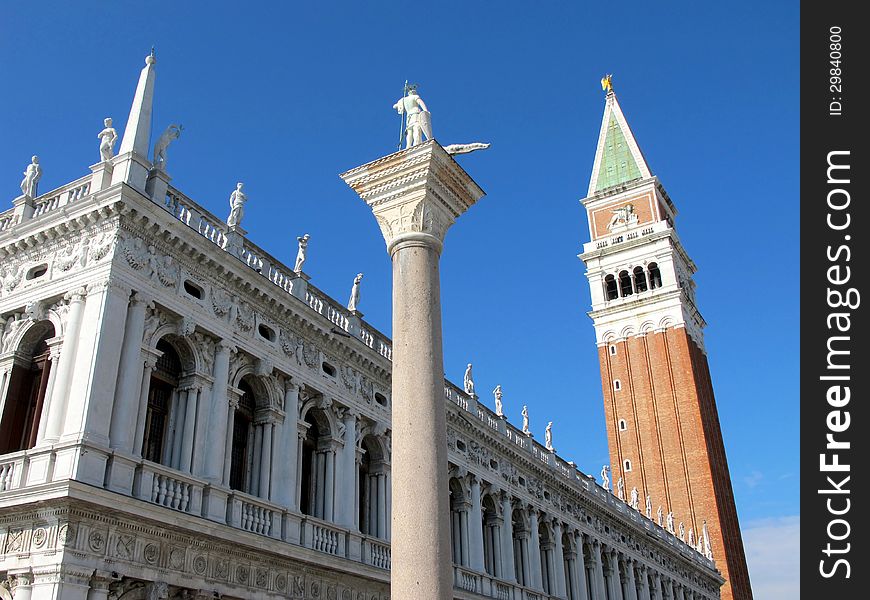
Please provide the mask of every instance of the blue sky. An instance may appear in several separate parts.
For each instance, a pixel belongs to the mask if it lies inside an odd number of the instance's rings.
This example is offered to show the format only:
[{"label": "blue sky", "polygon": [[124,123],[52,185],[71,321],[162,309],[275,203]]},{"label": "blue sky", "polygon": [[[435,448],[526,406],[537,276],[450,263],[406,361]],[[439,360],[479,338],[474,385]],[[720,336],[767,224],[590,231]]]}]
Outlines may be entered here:
[{"label": "blue sky", "polygon": [[390,333],[390,263],[371,212],[336,174],[395,150],[400,122],[391,108],[407,79],[416,82],[433,115],[435,137],[443,143],[489,141],[491,149],[461,158],[462,164],[488,194],[449,231],[442,260],[445,367],[450,378],[460,383],[465,363],[474,362],[477,388],[487,391],[501,383],[507,414],[517,423],[521,406],[528,403],[533,431],[540,440],[547,421],[553,420],[556,449],[587,472],[597,473],[607,457],[601,390],[584,267],[576,256],[589,235],[580,200],[586,193],[604,101],[598,80],[611,71],[621,105],[648,161],[677,205],[680,238],[697,264],[698,303],[708,324],[706,342],[742,526],[798,516],[798,207],[798,3],[580,3],[444,2],[420,5],[388,3],[84,2],[4,3],[0,11],[0,185],[11,204],[30,154],[41,156],[43,192],[85,174],[99,156],[96,135],[109,115],[121,133],[145,53],[155,44],[158,58],[154,128],[157,134],[172,121],[184,124],[183,136],[170,148],[169,169],[175,185],[223,219],[235,181],[244,181],[249,198],[244,225],[255,242],[292,266],[296,235],[311,233],[307,270],[316,286],[345,302],[355,273],[365,272],[360,307],[370,324]]}]

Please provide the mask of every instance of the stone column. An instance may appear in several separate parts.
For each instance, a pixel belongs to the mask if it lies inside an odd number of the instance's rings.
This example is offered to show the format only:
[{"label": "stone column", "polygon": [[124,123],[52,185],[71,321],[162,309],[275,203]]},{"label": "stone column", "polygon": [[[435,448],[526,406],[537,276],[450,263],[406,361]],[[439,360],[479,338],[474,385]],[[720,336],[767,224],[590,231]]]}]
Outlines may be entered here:
[{"label": "stone column", "polygon": [[109,578],[98,576],[92,576],[89,582],[90,586],[87,596],[87,600],[108,600],[110,580]]},{"label": "stone column", "polygon": [[285,383],[284,408],[285,412],[284,420],[280,428],[282,454],[276,458],[275,470],[276,476],[273,485],[273,498],[275,502],[293,510],[297,509],[296,500],[297,455],[298,439],[298,427],[297,423],[299,386],[288,379]]},{"label": "stone column", "polygon": [[[62,350],[63,338],[54,337],[47,341],[47,345],[49,349],[49,356],[50,370],[48,383],[44,397],[42,410],[39,422],[36,444],[37,446],[42,444],[45,436],[45,430],[47,425],[50,400],[53,396],[53,392]],[[0,376],[0,411],[2,415],[3,407],[3,400],[6,396],[6,391],[5,386],[9,383]],[[8,378],[11,373],[11,370],[3,375]]]},{"label": "stone column", "polygon": [[32,596],[32,591],[33,575],[29,570],[24,572],[14,573],[14,579],[13,596],[14,600],[31,600]]},{"label": "stone column", "polygon": [[392,546],[391,597],[439,600],[453,596],[453,580],[449,530],[446,418],[443,395],[444,379],[441,324],[439,261],[444,235],[451,224],[483,195],[483,191],[436,141],[431,140],[341,174],[342,179],[371,206],[386,241],[393,266],[392,422],[393,426],[392,486]]},{"label": "stone column", "polygon": [[200,392],[200,386],[193,386],[187,390],[186,398],[181,455],[179,463],[181,470],[187,473],[192,473],[193,445],[196,432],[195,430],[198,400]]},{"label": "stone column", "polygon": [[639,594],[639,600],[651,600],[647,570],[646,565],[640,565],[638,570]]},{"label": "stone column", "polygon": [[655,600],[663,600],[663,594],[661,576],[658,572],[655,572],[653,576],[654,585],[654,596]]},{"label": "stone column", "polygon": [[225,453],[226,439],[232,435],[231,424],[227,417],[229,407],[227,396],[229,365],[231,354],[234,348],[225,341],[219,341],[216,345],[213,372],[214,382],[212,387],[211,402],[211,414],[208,421],[208,428],[207,437],[208,449],[205,456],[205,478],[212,482],[218,483],[222,480],[223,465],[226,458]]},{"label": "stone column", "polygon": [[331,443],[324,456],[325,460],[323,491],[324,495],[323,514],[323,519],[332,522],[334,521],[334,500],[335,478],[335,446]]},{"label": "stone column", "polygon": [[342,416],[342,421],[344,428],[344,438],[339,458],[338,479],[336,498],[336,522],[340,525],[352,529],[354,528],[354,516],[356,505],[355,498],[356,470],[356,413],[351,410],[345,410]]},{"label": "stone column", "polygon": [[139,393],[137,419],[134,443],[132,451],[135,456],[142,456],[143,451],[145,424],[146,417],[151,375],[156,368],[157,361],[162,352],[156,351],[140,354],[140,360],[143,364],[143,369],[141,377]]},{"label": "stone column", "polygon": [[222,466],[223,472],[222,479],[223,485],[229,487],[230,483],[231,467],[231,459],[234,425],[234,417],[235,410],[239,405],[241,393],[234,388],[228,398],[227,431],[224,442],[224,458]]},{"label": "stone column", "polygon": [[272,459],[272,434],[274,423],[271,417],[261,425],[262,432],[262,441],[260,453],[259,478],[259,488],[258,493],[259,497],[265,500],[270,500],[270,490]]},{"label": "stone column", "polygon": [[262,422],[256,420],[253,425],[254,436],[253,437],[252,453],[250,455],[250,479],[247,492],[253,495],[258,495],[260,478],[262,474],[261,470],[263,426]]},{"label": "stone column", "polygon": [[557,520],[553,520],[553,526],[554,548],[554,561],[555,563],[553,572],[555,580],[554,591],[554,595],[560,598],[566,598],[567,594],[566,577],[564,559],[564,549],[562,543],[562,528],[561,523]]},{"label": "stone column", "polygon": [[387,521],[388,517],[387,508],[387,478],[386,465],[382,463],[381,467],[383,471],[377,474],[377,530],[376,535],[380,538],[387,539]]},{"label": "stone column", "polygon": [[470,560],[469,564],[471,568],[479,572],[485,572],[483,539],[480,480],[477,476],[471,474],[471,502],[469,532],[469,556]]},{"label": "stone column", "polygon": [[54,383],[53,391],[48,412],[48,420],[45,430],[45,442],[50,443],[56,442],[62,434],[66,416],[70,387],[76,355],[78,340],[81,328],[85,297],[86,291],[84,287],[68,293],[65,297],[69,300],[70,308],[64,333],[64,339],[58,369],[58,373]]},{"label": "stone column", "polygon": [[592,586],[596,591],[596,600],[606,598],[605,585],[606,584],[604,574],[603,567],[602,550],[600,542],[598,540],[594,540],[592,545],[593,549],[593,555],[595,579]]},{"label": "stone column", "polygon": [[512,506],[510,496],[507,492],[503,492],[502,497],[502,510],[503,518],[501,535],[502,553],[502,579],[509,582],[516,582],[514,549],[513,544]]},{"label": "stone column", "polygon": [[529,571],[530,587],[538,591],[543,590],[540,538],[539,530],[538,511],[534,508],[529,509],[530,530],[529,545],[528,549],[529,559]]},{"label": "stone column", "polygon": [[147,304],[138,292],[134,292],[130,298],[118,371],[118,383],[115,391],[109,437],[111,447],[130,454],[134,450],[133,445],[135,439],[136,419],[138,412],[141,383],[144,364],[141,358],[141,353]]},{"label": "stone column", "polygon": [[609,563],[610,575],[609,579],[611,592],[610,596],[611,600],[623,600],[623,596],[619,566],[619,556],[616,550],[611,550],[609,554]]},{"label": "stone column", "polygon": [[589,600],[587,586],[587,574],[585,562],[584,543],[584,537],[582,533],[576,531],[575,535],[576,557],[575,565],[576,593],[573,597],[574,600]]},{"label": "stone column", "polygon": [[625,558],[626,578],[626,582],[627,592],[625,600],[638,600],[637,593],[637,588],[634,573],[634,561],[630,558]]}]

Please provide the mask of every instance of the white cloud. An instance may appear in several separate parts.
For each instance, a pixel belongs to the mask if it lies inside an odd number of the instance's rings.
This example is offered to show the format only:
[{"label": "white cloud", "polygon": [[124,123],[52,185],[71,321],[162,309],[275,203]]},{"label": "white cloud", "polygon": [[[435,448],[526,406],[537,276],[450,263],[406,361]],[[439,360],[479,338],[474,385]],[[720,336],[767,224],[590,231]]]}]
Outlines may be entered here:
[{"label": "white cloud", "polygon": [[754,598],[758,600],[793,600],[800,597],[800,561],[798,552],[800,537],[800,517],[796,515],[754,521],[747,524],[742,532]]}]

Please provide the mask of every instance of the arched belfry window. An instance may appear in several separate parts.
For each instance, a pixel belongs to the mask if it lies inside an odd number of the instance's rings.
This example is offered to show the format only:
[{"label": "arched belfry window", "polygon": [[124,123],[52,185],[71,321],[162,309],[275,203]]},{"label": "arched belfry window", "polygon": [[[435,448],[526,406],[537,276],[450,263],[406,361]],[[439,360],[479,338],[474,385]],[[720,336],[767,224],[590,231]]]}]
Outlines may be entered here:
[{"label": "arched belfry window", "polygon": [[604,278],[606,300],[612,300],[617,299],[619,295],[616,279],[611,273]]},{"label": "arched belfry window", "polygon": [[630,277],[628,271],[621,271],[619,274],[619,287],[620,295],[624,297],[632,295],[632,282]]},{"label": "arched belfry window", "polygon": [[650,289],[654,289],[662,287],[662,278],[660,270],[657,263],[651,263],[648,265],[649,277],[649,281]]},{"label": "arched belfry window", "polygon": [[177,388],[182,372],[182,366],[180,358],[174,347],[168,341],[160,340],[157,344],[156,348],[161,354],[151,375],[149,390],[142,451],[143,458],[156,463],[167,464],[171,450],[170,448],[169,423]]},{"label": "arched belfry window", "polygon": [[239,388],[242,392],[238,406],[234,409],[230,463],[230,479],[229,484],[231,489],[246,492],[250,491],[251,462],[253,457],[252,447],[253,441],[252,431],[255,406],[254,394],[249,384],[244,380],[239,383]]},{"label": "arched belfry window", "polygon": [[36,444],[41,417],[46,403],[51,371],[51,361],[47,341],[55,335],[54,327],[50,321],[41,321],[32,325],[24,335],[10,362],[15,365],[0,378],[0,391],[5,390],[5,396],[0,403],[2,410],[0,417],[0,454],[32,448]]},{"label": "arched belfry window", "polygon": [[634,279],[635,287],[638,293],[647,291],[648,288],[647,283],[647,279],[643,268],[639,266],[633,269],[633,275]]}]

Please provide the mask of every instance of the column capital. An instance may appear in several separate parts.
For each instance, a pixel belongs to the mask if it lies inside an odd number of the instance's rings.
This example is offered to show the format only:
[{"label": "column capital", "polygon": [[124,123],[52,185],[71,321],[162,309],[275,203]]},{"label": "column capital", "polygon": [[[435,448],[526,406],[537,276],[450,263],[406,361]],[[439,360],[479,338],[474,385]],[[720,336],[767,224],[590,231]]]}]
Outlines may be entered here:
[{"label": "column capital", "polygon": [[371,207],[386,242],[389,254],[393,254],[403,243],[432,246],[440,253],[446,231],[456,219],[483,196],[484,192],[446,151],[434,139],[386,156],[341,174],[341,178]]},{"label": "column capital", "polygon": [[67,292],[64,297],[67,301],[71,302],[83,302],[88,292],[88,288],[83,286],[74,289]]}]

